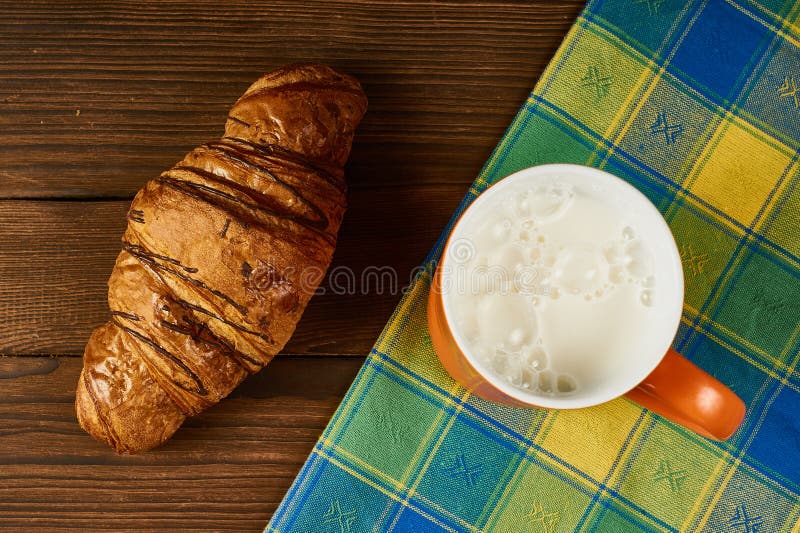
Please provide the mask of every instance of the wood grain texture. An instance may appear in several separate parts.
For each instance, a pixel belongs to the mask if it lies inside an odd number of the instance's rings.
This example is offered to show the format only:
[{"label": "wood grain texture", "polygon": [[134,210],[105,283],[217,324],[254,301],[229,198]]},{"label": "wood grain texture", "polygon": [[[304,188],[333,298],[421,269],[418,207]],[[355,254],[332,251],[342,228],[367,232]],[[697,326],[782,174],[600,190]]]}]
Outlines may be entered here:
[{"label": "wood grain texture", "polygon": [[0,178],[0,198],[63,197],[129,197],[149,178],[174,165],[190,148],[220,136],[228,108],[251,82],[270,69],[294,61],[320,61],[359,77],[368,95],[371,107],[359,131],[349,168],[349,181],[354,188],[386,184],[471,182],[552,54],[583,3],[578,0],[528,2],[348,1],[173,1],[166,3],[139,1],[54,3],[41,0],[21,2],[2,0],[0,4]]},{"label": "wood grain texture", "polygon": [[74,411],[75,384],[82,364],[78,358],[0,357],[0,527],[29,532],[49,528],[68,528],[74,530],[130,529],[215,531],[222,530],[261,530],[293,479],[362,363],[364,358],[278,358],[263,371],[247,380],[227,399],[187,422],[163,448],[138,456],[118,456],[106,446],[94,441],[79,428]]},{"label": "wood grain texture", "polygon": [[[120,246],[129,201],[30,201],[6,200],[0,203],[0,354],[42,354],[81,355],[92,329],[108,320],[107,281]],[[353,190],[348,197],[349,206],[325,291],[312,300],[285,351],[300,354],[333,353],[344,355],[366,355],[401,296],[399,290],[409,283],[412,269],[421,263],[466,190],[460,185],[412,186]],[[378,287],[378,275],[370,276],[368,267],[379,267],[396,274],[397,284],[393,287],[387,280]]]}]

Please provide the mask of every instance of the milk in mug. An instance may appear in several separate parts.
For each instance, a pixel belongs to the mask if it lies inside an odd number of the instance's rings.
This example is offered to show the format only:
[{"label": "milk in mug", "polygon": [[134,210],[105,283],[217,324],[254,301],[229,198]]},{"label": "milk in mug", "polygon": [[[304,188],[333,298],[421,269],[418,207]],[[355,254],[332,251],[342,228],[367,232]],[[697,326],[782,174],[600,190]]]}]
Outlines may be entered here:
[{"label": "milk in mug", "polygon": [[573,180],[547,174],[518,184],[491,198],[480,210],[468,213],[455,228],[449,249],[447,284],[442,287],[444,301],[463,345],[480,371],[528,393],[552,397],[589,393],[627,373],[644,347],[643,340],[657,331],[659,316],[654,310],[659,297],[659,281],[655,275],[651,246],[638,226],[636,217],[601,189],[584,180]]}]

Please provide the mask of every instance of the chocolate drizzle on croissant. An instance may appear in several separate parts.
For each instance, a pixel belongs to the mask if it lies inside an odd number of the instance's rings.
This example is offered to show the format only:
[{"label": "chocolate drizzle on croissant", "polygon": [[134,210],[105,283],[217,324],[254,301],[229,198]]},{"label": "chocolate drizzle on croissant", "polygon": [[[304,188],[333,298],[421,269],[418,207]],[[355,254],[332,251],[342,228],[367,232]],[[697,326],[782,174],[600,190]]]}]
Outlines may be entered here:
[{"label": "chocolate drizzle on croissant", "polygon": [[127,214],[128,224],[109,284],[110,321],[94,331],[87,345],[76,397],[78,420],[87,432],[121,452],[134,453],[158,446],[171,436],[188,416],[196,415],[229,394],[248,375],[261,369],[285,345],[331,260],[346,202],[343,166],[349,154],[355,128],[366,109],[366,98],[357,81],[321,65],[301,64],[281,68],[258,79],[231,108],[223,138],[196,148],[174,167],[149,182],[137,193]]}]

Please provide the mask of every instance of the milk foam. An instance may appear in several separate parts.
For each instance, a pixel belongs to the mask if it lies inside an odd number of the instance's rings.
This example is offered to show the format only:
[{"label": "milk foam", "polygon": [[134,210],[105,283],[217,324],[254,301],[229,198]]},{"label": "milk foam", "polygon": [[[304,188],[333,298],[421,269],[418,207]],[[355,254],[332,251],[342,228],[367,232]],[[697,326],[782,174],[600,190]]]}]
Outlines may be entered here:
[{"label": "milk foam", "polygon": [[450,249],[455,283],[443,296],[451,301],[452,319],[483,370],[519,389],[546,396],[572,395],[604,379],[636,355],[637,344],[631,340],[651,329],[654,318],[652,309],[659,295],[651,250],[632,220],[627,220],[625,212],[603,200],[602,193],[553,178],[533,186],[509,190],[482,208],[479,216],[463,220],[453,241],[469,243],[469,254]]}]

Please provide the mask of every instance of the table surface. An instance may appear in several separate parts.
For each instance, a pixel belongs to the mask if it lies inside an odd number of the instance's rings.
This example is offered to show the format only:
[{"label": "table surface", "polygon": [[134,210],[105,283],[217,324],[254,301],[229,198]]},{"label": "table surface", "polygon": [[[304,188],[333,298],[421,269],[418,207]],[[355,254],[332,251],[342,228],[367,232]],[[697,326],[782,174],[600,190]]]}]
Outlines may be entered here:
[{"label": "table surface", "polygon": [[82,350],[92,328],[107,320],[106,281],[119,248],[127,207],[135,191],[198,144],[219,137],[229,105],[263,72],[294,61],[320,61],[359,77],[370,100],[369,110],[359,130],[348,166],[349,206],[333,265],[361,271],[368,266],[396,268],[401,287],[425,256],[583,5],[581,1],[378,1],[298,2],[197,0],[92,2],[0,1],[0,301],[0,528],[30,531],[48,529],[261,530],[331,416],[401,295],[395,290],[320,295],[312,301],[284,353],[218,405],[190,420],[162,449],[136,456],[120,456],[89,438],[77,425],[73,403]]}]

